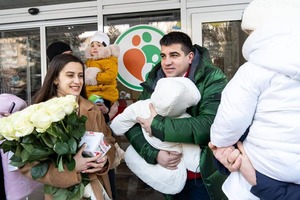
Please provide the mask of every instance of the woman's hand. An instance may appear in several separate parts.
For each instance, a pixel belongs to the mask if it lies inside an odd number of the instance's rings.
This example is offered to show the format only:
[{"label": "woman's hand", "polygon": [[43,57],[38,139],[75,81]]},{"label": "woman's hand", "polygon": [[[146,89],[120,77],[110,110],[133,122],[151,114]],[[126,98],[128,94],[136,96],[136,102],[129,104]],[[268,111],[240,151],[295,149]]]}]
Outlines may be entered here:
[{"label": "woman's hand", "polygon": [[0,118],[9,116],[10,115],[12,114],[8,112],[0,112]]},{"label": "woman's hand", "polygon": [[105,169],[106,169],[105,166],[107,162],[107,156],[104,156],[101,158],[102,155],[100,154],[96,156],[88,158],[83,157],[82,154],[82,153],[86,147],[86,144],[84,144],[77,153],[74,157],[76,164],[76,171],[79,173],[91,173],[100,172]]},{"label": "woman's hand", "polygon": [[164,167],[171,170],[176,170],[177,168],[177,166],[181,160],[182,156],[182,154],[175,151],[167,152],[169,151],[160,150],[158,154],[156,159],[158,163],[159,164]]}]

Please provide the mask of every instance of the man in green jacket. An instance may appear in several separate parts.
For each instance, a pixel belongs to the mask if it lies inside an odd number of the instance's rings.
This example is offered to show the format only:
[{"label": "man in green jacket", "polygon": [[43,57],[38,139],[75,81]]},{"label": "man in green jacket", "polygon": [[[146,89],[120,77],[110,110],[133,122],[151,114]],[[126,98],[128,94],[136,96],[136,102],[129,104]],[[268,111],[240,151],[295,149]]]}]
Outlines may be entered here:
[{"label": "man in green jacket", "polygon": [[174,142],[198,144],[202,151],[199,165],[200,173],[195,173],[188,171],[188,177],[184,189],[179,193],[175,195],[165,195],[166,199],[183,200],[191,200],[198,199],[205,200],[213,199],[217,200],[226,199],[221,189],[221,186],[226,177],[218,172],[214,166],[213,155],[211,151],[208,147],[208,143],[210,140],[210,127],[214,120],[221,97],[221,93],[227,82],[227,79],[221,70],[212,64],[208,51],[204,48],[197,45],[193,45],[189,36],[184,32],[171,32],[162,37],[160,41],[161,49],[161,62],[156,65],[150,72],[146,81],[142,83],[143,91],[139,97],[139,100],[149,99],[159,79],[165,77],[186,77],[193,81],[201,93],[201,99],[198,104],[187,109],[187,111],[192,117],[188,118],[174,119],[167,117],[163,117],[157,114],[153,106],[150,105],[151,115],[148,119],[138,118],[138,123],[126,133],[126,137],[137,152],[150,164],[159,164],[164,167],[170,169],[176,169],[182,155],[176,152],[169,152],[151,147],[144,137],[141,128],[144,128],[147,132],[163,141]]}]

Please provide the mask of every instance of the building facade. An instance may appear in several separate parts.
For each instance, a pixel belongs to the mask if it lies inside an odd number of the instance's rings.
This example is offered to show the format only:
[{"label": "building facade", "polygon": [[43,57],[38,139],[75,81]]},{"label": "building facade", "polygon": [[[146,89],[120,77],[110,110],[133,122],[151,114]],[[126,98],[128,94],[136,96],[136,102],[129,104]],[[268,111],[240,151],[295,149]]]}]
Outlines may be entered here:
[{"label": "building facade", "polygon": [[[39,89],[47,70],[46,48],[53,41],[59,40],[70,44],[75,54],[84,58],[84,51],[87,45],[87,38],[98,30],[106,32],[109,36],[112,44],[123,33],[131,27],[139,25],[149,25],[157,28],[166,33],[173,30],[183,31],[190,35],[194,43],[202,45],[209,49],[213,62],[224,71],[229,80],[244,61],[241,52],[241,48],[246,36],[241,30],[240,23],[242,12],[251,0],[98,0],[82,2],[35,6],[31,7],[40,9],[38,14],[29,14],[29,7],[0,10],[0,93],[15,93],[30,104],[32,95]],[[129,99],[136,99],[140,92],[131,89],[119,82],[118,87],[119,91],[124,91]]]}]

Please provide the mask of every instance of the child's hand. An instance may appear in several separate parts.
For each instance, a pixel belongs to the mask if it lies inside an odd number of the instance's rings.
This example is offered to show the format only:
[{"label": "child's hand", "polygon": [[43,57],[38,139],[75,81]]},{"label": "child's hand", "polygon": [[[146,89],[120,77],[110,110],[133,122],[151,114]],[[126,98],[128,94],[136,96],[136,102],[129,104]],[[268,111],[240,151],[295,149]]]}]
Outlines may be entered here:
[{"label": "child's hand", "polygon": [[107,114],[109,112],[109,108],[106,107],[104,103],[96,103],[96,104],[100,109],[103,114]]},{"label": "child's hand", "polygon": [[113,103],[110,109],[108,114],[110,119],[110,120],[117,114],[118,110],[118,102],[117,101]]},{"label": "child's hand", "polygon": [[240,171],[243,176],[252,186],[255,185],[256,185],[256,174],[255,169],[252,164],[245,152],[243,145],[241,142],[238,142],[237,144],[239,151],[240,149],[241,154],[240,154],[238,159],[241,159],[241,163],[242,163],[239,171]]}]

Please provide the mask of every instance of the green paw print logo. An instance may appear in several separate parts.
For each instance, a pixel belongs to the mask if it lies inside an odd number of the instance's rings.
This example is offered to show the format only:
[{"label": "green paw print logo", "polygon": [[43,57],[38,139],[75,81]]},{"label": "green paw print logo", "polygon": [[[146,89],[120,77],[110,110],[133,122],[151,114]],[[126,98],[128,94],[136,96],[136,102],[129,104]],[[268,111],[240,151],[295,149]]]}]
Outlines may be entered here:
[{"label": "green paw print logo", "polygon": [[118,62],[119,68],[118,79],[122,84],[131,89],[138,91],[142,91],[142,87],[140,85],[141,82],[144,82],[149,72],[160,60],[160,48],[159,41],[164,34],[162,31],[154,27],[146,25],[139,25],[130,28],[125,32],[119,36],[115,43],[120,46],[120,54]]}]

